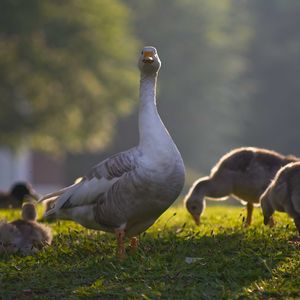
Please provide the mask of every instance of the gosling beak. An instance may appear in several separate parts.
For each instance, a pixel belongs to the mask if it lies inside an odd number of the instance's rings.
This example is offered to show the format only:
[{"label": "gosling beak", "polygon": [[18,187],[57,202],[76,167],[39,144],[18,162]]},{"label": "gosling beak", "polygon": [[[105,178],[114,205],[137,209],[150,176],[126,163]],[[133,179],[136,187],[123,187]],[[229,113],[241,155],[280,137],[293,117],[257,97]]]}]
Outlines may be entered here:
[{"label": "gosling beak", "polygon": [[198,215],[192,214],[192,216],[197,226],[201,225],[200,224],[200,216]]},{"label": "gosling beak", "polygon": [[145,63],[146,63],[150,64],[154,62],[153,53],[152,51],[144,51],[143,58],[142,62],[143,61]]}]

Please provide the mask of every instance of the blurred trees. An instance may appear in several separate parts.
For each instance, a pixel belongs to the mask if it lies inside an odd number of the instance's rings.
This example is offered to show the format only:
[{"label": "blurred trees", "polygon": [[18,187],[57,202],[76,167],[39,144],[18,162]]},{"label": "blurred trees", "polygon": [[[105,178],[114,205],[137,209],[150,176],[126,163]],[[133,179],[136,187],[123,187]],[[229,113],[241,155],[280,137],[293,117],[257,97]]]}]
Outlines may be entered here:
[{"label": "blurred trees", "polygon": [[7,145],[17,148],[20,143],[49,151],[76,151],[84,149],[93,150],[103,148],[109,140],[117,114],[127,113],[131,110],[137,95],[136,48],[136,41],[131,31],[129,10],[117,0],[45,0],[1,0],[0,5],[0,99],[1,103],[0,118],[0,145]]},{"label": "blurred trees", "polygon": [[[177,144],[188,166],[197,169],[208,170],[219,155],[223,153],[225,149],[238,145],[241,134],[241,124],[247,112],[248,103],[243,101],[244,97],[243,92],[240,88],[240,78],[246,67],[245,53],[253,33],[248,23],[248,15],[239,1],[230,0],[220,1],[196,0],[160,0],[124,0],[134,12],[138,37],[145,44],[150,44],[157,47],[162,61],[162,66],[159,77],[159,88],[158,101],[159,111],[167,127]],[[122,124],[120,130],[125,129]]]},{"label": "blurred trees", "polygon": [[[255,146],[271,148],[284,153],[294,153],[300,156],[300,144],[298,137],[300,106],[299,102],[300,88],[298,81],[300,70],[300,45],[299,38],[300,18],[300,3],[293,0],[242,1],[238,0],[215,1],[203,0],[168,0],[164,1],[154,0],[123,0],[135,13],[137,34],[144,44],[152,44],[158,48],[162,61],[159,82],[158,106],[163,119],[182,153],[187,166],[199,172],[207,172],[212,166],[226,151],[239,146]],[[120,120],[121,137],[130,126],[132,132],[136,125],[132,120]],[[126,144],[136,138],[131,138],[125,141],[116,138],[114,151],[124,148],[120,143]]]},{"label": "blurred trees", "polygon": [[[26,143],[49,150],[64,149],[70,150],[99,149],[107,145],[117,116],[130,111],[137,102],[138,82],[138,72],[136,66],[137,38],[141,45],[149,44],[157,47],[162,63],[159,79],[158,105],[160,114],[181,152],[187,166],[198,172],[207,172],[223,153],[236,146],[249,145],[272,148],[278,151],[300,155],[300,143],[298,139],[298,116],[300,112],[299,96],[300,50],[299,34],[300,22],[300,2],[292,0],[225,0],[221,1],[199,0],[89,0],[43,0],[1,0],[0,5],[0,144],[15,145],[25,137]],[[118,126],[113,145],[100,154],[87,157],[70,156],[67,164],[70,177],[78,176],[88,167],[111,153],[126,149],[138,141],[137,110],[128,118],[118,118]],[[135,34],[130,30],[133,23]]]},{"label": "blurred trees", "polygon": [[247,9],[251,15],[253,29],[255,34],[251,44],[246,54],[248,61],[248,67],[247,74],[243,80],[250,87],[248,95],[249,107],[248,114],[244,124],[244,142],[248,144],[254,144],[260,146],[272,148],[285,153],[293,153],[300,156],[300,142],[299,138],[300,118],[300,86],[299,82],[300,70],[300,41],[299,37],[300,23],[300,2],[292,0],[283,1],[275,0],[265,0],[263,1],[255,0],[248,3]]}]

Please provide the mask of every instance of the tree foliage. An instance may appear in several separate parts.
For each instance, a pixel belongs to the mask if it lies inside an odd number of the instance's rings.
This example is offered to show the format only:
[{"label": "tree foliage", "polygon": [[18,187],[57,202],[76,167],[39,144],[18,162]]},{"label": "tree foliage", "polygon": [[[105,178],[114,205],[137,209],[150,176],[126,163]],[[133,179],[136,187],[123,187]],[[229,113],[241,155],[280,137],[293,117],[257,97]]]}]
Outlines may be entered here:
[{"label": "tree foliage", "polygon": [[[299,21],[300,5],[297,1],[264,0],[243,1],[237,0],[211,1],[207,0],[121,0],[88,0],[43,0],[1,0],[0,5],[0,144],[8,144],[16,147],[23,140],[36,147],[48,150],[65,149],[69,150],[98,149],[108,144],[117,115],[131,110],[137,96],[138,84],[136,65],[136,37],[144,43],[157,46],[163,64],[159,76],[158,106],[160,114],[182,153],[187,166],[206,172],[225,151],[238,146],[249,145],[266,147],[287,153],[300,154],[300,146],[298,142],[299,88]],[[135,114],[128,120],[118,119],[120,123],[114,144],[105,155],[130,147],[137,139],[137,119]],[[131,32],[132,23],[137,31]],[[98,156],[92,162],[100,160]]]},{"label": "tree foliage", "polygon": [[1,0],[0,5],[0,99],[1,103],[0,118],[0,145],[8,145],[16,148],[22,143],[48,151],[60,151],[64,150],[77,151],[83,149],[94,150],[104,147],[109,140],[117,114],[129,112],[132,108],[137,89],[136,54],[137,56],[136,41],[131,31],[130,14],[126,7],[117,0],[27,0]]},{"label": "tree foliage", "polygon": [[[252,1],[229,0],[221,1],[199,0],[146,0],[142,2],[137,0],[125,0],[135,13],[138,37],[146,44],[157,45],[162,61],[162,67],[160,73],[158,103],[160,113],[183,155],[186,165],[194,169],[207,172],[226,151],[239,146],[254,146],[270,148],[285,153],[300,155],[300,143],[298,142],[300,86],[298,80],[300,69],[299,59],[300,55],[299,26],[300,2],[292,0],[282,1],[278,0]],[[123,124],[121,130],[125,130]]]},{"label": "tree foliage", "polygon": [[[159,82],[159,111],[182,153],[186,163],[194,168],[200,168],[208,169],[223,152],[227,148],[237,144],[241,134],[241,123],[247,110],[239,83],[239,79],[246,66],[244,54],[251,39],[252,32],[247,23],[247,15],[239,1],[231,0],[220,1],[198,0],[147,0],[143,1],[133,0],[125,0],[135,13],[135,19],[138,37],[146,44],[152,44],[158,48],[162,61]],[[239,109],[239,114],[235,113]]]},{"label": "tree foliage", "polygon": [[300,71],[300,44],[299,35],[300,21],[299,17],[300,11],[300,2],[292,0],[282,1],[277,0],[275,1],[269,0],[263,1],[255,0],[248,4],[248,10],[251,14],[253,27],[255,34],[252,43],[247,52],[248,66],[247,75],[244,79],[252,89],[248,96],[249,108],[244,130],[245,139],[250,143],[265,147],[273,148],[284,153],[293,153],[299,156],[300,152],[299,131],[300,123],[299,119],[300,107],[299,103],[300,91],[299,79]]}]

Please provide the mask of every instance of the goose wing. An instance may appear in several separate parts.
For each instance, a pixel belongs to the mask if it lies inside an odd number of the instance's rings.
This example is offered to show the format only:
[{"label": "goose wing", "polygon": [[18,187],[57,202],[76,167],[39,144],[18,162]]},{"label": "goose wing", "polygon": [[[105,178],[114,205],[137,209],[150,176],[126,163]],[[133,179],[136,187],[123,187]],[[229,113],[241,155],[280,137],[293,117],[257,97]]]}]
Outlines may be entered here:
[{"label": "goose wing", "polygon": [[116,181],[120,180],[125,175],[137,168],[136,149],[131,149],[117,154],[110,157],[92,168],[80,182],[53,193],[44,196],[40,201],[43,201],[49,199],[57,198],[53,207],[47,211],[47,215],[49,215],[60,209],[67,209],[96,203],[98,199],[103,197],[110,189]]}]

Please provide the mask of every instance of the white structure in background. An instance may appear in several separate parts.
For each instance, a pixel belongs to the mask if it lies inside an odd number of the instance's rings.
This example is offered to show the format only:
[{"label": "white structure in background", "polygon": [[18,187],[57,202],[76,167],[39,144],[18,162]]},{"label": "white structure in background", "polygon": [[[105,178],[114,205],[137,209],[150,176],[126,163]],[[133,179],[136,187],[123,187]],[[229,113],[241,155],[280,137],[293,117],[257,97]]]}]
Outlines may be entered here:
[{"label": "white structure in background", "polygon": [[3,190],[8,191],[13,184],[17,181],[25,181],[30,182],[36,191],[42,194],[56,190],[64,185],[63,178],[64,178],[63,169],[63,161],[53,159],[47,155],[25,149],[19,153],[15,153],[4,147],[0,149],[0,189]]},{"label": "white structure in background", "polygon": [[0,189],[4,190],[8,190],[14,182],[19,181],[27,181],[31,183],[32,179],[31,156],[29,151],[27,150],[22,151],[22,153],[16,154],[12,152],[6,148],[0,148]]}]

